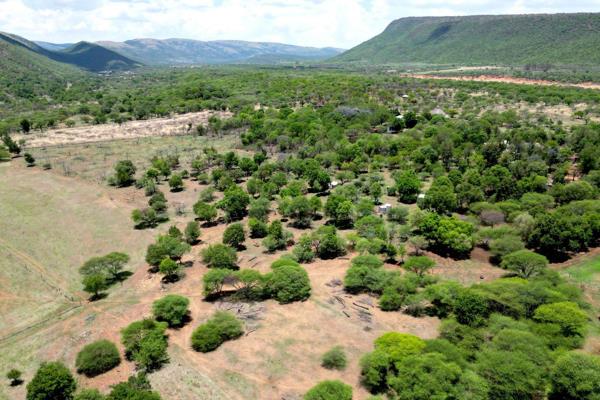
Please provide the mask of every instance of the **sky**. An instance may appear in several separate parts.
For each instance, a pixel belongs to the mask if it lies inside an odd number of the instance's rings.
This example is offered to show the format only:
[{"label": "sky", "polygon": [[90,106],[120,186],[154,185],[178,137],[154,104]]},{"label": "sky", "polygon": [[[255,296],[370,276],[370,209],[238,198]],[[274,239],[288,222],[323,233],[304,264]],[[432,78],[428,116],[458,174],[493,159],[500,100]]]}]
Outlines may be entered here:
[{"label": "sky", "polygon": [[17,34],[31,40],[39,40],[57,43],[73,43],[81,40],[94,41],[106,40],[121,41],[137,38],[184,38],[200,40],[222,40],[227,39],[275,42],[308,46],[350,48],[380,33],[393,20],[401,17],[416,16],[575,12],[600,11],[600,0],[349,0],[99,0],[0,0],[0,31]]}]

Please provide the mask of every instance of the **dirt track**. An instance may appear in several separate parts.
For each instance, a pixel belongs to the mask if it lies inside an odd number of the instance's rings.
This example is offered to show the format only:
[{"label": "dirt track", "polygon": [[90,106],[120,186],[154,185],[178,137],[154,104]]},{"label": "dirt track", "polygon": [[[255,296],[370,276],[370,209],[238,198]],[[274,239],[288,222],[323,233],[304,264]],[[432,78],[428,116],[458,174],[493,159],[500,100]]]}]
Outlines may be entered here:
[{"label": "dirt track", "polygon": [[600,84],[590,82],[580,83],[566,83],[553,81],[522,78],[504,76],[486,75],[485,74],[474,76],[449,76],[422,74],[400,74],[401,77],[420,79],[447,80],[460,81],[489,82],[508,83],[512,84],[531,85],[546,86],[569,87],[574,87],[586,89],[600,90]]}]

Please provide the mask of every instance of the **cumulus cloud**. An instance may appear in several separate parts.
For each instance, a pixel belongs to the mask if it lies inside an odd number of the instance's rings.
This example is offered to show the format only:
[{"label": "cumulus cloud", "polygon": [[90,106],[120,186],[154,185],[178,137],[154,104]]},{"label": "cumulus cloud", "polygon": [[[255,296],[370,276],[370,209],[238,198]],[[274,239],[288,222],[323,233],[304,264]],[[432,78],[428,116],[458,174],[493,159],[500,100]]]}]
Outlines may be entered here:
[{"label": "cumulus cloud", "polygon": [[330,46],[349,48],[381,32],[393,20],[404,16],[555,12],[593,11],[597,6],[598,0],[509,0],[500,2],[496,0],[174,0],[167,1],[149,0],[0,0],[0,30],[15,33],[31,39],[58,42],[113,40],[119,41],[141,37],[164,38],[176,37],[204,40],[231,39],[278,42],[321,47]]}]

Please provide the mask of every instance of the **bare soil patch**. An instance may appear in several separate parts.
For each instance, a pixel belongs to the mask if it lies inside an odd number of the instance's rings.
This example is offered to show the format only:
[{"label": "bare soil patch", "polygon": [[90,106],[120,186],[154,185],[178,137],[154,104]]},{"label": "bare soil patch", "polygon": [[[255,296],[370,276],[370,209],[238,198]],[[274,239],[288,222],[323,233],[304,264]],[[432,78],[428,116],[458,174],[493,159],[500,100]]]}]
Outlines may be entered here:
[{"label": "bare soil patch", "polygon": [[208,111],[202,111],[193,113],[177,114],[169,117],[130,121],[120,124],[115,123],[96,125],[90,125],[68,128],[59,128],[17,136],[16,139],[26,139],[26,147],[37,147],[118,140],[154,136],[173,136],[191,134],[198,125],[206,125],[210,117],[214,115],[224,119],[231,116],[230,112]]}]

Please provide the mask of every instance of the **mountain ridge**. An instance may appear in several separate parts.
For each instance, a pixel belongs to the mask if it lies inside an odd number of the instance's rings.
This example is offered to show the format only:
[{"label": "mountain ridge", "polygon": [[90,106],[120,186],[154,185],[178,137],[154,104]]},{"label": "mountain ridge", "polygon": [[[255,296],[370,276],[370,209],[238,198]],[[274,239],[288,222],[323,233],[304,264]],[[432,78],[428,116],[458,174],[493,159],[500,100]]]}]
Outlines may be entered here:
[{"label": "mountain ridge", "polygon": [[561,13],[559,14],[525,14],[424,17],[407,17],[392,21],[383,32],[334,58],[334,62],[359,62],[373,64],[413,63],[482,65],[486,64],[519,65],[540,63],[588,65],[600,63],[600,53],[594,50],[600,47],[600,13]]}]

